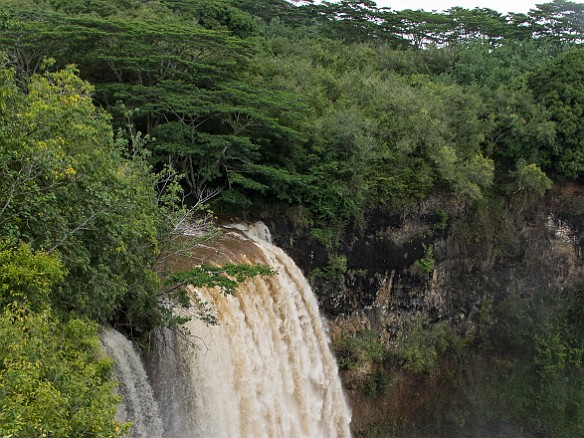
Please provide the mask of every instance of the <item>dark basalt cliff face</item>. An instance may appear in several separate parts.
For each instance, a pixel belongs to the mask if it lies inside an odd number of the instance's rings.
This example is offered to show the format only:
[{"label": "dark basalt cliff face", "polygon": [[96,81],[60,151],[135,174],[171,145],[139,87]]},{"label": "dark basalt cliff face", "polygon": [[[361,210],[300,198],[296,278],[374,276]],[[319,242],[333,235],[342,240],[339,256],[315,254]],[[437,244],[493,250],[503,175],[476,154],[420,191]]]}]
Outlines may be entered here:
[{"label": "dark basalt cliff face", "polygon": [[[454,199],[434,198],[420,205],[414,213],[398,215],[386,207],[367,212],[364,229],[348,231],[341,239],[342,245],[332,253],[346,257],[346,273],[336,282],[313,276],[321,307],[333,325],[333,333],[349,333],[368,328],[380,334],[382,340],[392,342],[404,327],[421,316],[430,321],[448,320],[453,325],[473,318],[485,302],[498,300],[513,292],[525,295],[544,289],[554,294],[577,284],[583,276],[584,187],[568,185],[555,189],[542,200],[531,200],[526,197],[488,202],[478,208],[465,207]],[[326,248],[311,237],[309,228],[282,221],[266,221],[274,236],[275,243],[284,248],[295,260],[307,275],[326,266],[329,254]]]}]

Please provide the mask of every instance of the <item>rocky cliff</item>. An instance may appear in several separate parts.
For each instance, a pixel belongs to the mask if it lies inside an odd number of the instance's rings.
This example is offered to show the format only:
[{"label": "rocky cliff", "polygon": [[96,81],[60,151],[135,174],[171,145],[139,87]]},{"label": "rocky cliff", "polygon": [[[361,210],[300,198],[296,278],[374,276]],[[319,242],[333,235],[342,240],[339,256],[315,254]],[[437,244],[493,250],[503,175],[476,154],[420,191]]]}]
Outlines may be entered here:
[{"label": "rocky cliff", "polygon": [[[449,197],[435,197],[419,205],[415,211],[399,214],[387,207],[368,211],[363,227],[345,232],[338,248],[329,251],[310,236],[310,228],[283,221],[267,221],[277,241],[296,261],[311,279],[317,291],[321,306],[328,318],[333,342],[338,353],[343,354],[343,348],[375,348],[370,339],[359,338],[359,333],[365,333],[386,350],[376,358],[374,349],[346,367],[343,375],[353,406],[354,431],[356,436],[387,436],[371,434],[374,427],[387,422],[388,412],[394,412],[392,427],[397,427],[395,417],[408,418],[406,430],[419,419],[419,425],[435,417],[437,410],[448,411],[446,422],[464,422],[475,414],[453,406],[463,403],[467,393],[453,402],[443,392],[462,393],[461,386],[478,383],[487,373],[480,371],[475,383],[467,369],[485,361],[489,354],[481,344],[490,327],[499,324],[493,308],[511,296],[519,306],[532,306],[536,295],[567,295],[581,285],[584,275],[583,251],[584,247],[584,187],[574,184],[555,187],[544,199],[532,199],[522,194],[488,200],[472,207]],[[444,353],[441,364],[430,373],[403,372],[406,360],[400,350],[404,335],[418,323],[426,327],[417,340],[428,350],[418,359],[424,367],[424,354],[435,354],[437,348],[424,340],[433,338],[432,326],[451,329],[466,346],[465,363]],[[480,423],[478,430],[512,428],[515,434],[502,436],[536,436],[516,434],[516,424]],[[335,259],[343,259],[334,272],[326,267]],[[383,399],[375,395],[389,384],[391,388]],[[499,344],[498,351],[503,351],[507,346]],[[481,401],[473,409],[480,410]]]},{"label": "rocky cliff", "polygon": [[313,277],[323,309],[334,327],[344,332],[368,328],[383,334],[388,341],[413,320],[422,316],[432,321],[446,320],[454,324],[472,318],[486,301],[498,300],[514,292],[527,294],[544,288],[552,293],[577,284],[584,272],[582,231],[584,227],[584,187],[572,184],[556,188],[542,200],[531,200],[517,196],[509,200],[490,200],[477,207],[466,207],[455,199],[435,197],[418,206],[414,212],[397,214],[387,207],[375,209],[367,213],[364,227],[360,230],[353,229],[343,235],[339,249],[329,251],[310,236],[309,227],[294,225],[290,222],[273,220],[269,224],[276,242],[288,252],[309,276],[316,269],[324,269],[331,254],[346,256],[346,269],[340,282],[325,281]]}]

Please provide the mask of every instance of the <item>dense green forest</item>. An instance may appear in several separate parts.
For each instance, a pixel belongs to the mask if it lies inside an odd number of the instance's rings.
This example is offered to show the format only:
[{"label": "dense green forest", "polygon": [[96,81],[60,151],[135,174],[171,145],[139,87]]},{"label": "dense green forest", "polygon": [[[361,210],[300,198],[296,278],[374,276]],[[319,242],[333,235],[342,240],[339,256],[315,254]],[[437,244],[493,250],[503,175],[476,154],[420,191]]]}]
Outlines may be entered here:
[{"label": "dense green forest", "polygon": [[[544,195],[554,182],[579,181],[584,175],[584,4],[558,0],[540,5],[526,14],[501,14],[491,9],[454,7],[444,13],[378,8],[373,1],[289,2],[281,0],[0,0],[0,305],[0,430],[4,436],[118,436],[128,425],[116,424],[111,362],[100,356],[97,337],[99,324],[110,323],[140,341],[153,326],[179,324],[163,304],[169,298],[179,305],[185,297],[168,295],[172,284],[194,278],[169,278],[159,268],[161,258],[176,249],[177,226],[188,220],[204,240],[213,236],[212,213],[279,215],[310,227],[313,238],[334,253],[343,230],[350,225],[359,228],[365,212],[382,204],[406,213],[435,193],[448,193],[473,212],[508,196],[531,200]],[[518,355],[505,361],[507,380],[494,388],[482,388],[494,416],[496,405],[514,419],[536,412],[539,420],[527,425],[538,432],[577,437],[584,429],[581,320],[582,303],[564,297],[533,310],[559,309],[537,319],[512,313],[513,302],[500,304],[500,318],[513,326]],[[408,354],[417,355],[408,372],[422,376],[432,368],[423,358],[459,348],[446,329],[436,328]],[[367,347],[369,341],[354,339],[348,349],[346,367]],[[492,330],[485,337],[510,336],[509,332]],[[511,388],[497,400],[493,392]],[[535,349],[526,346],[535,339]]]}]

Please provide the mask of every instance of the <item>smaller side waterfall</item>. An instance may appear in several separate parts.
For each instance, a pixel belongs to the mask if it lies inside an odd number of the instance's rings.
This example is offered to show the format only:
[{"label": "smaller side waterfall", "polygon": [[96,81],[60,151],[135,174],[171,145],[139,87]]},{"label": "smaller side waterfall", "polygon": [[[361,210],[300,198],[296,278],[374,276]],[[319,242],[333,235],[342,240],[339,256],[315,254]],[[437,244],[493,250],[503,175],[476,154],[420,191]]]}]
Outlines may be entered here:
[{"label": "smaller side waterfall", "polygon": [[153,344],[154,348],[150,351],[147,363],[148,368],[151,372],[151,383],[157,399],[164,431],[164,438],[191,438],[197,435],[194,426],[198,410],[196,404],[196,389],[192,384],[191,373],[192,363],[195,359],[195,353],[191,351],[186,354],[184,346],[185,339],[179,330],[172,330],[165,328],[157,328],[153,334]]},{"label": "smaller side waterfall", "polygon": [[120,384],[118,389],[122,399],[118,408],[117,419],[121,421],[129,421],[133,423],[129,438],[162,438],[162,425],[159,415],[159,410],[149,383],[147,375],[139,355],[132,343],[117,331],[111,328],[107,328],[102,331],[101,340],[105,351],[115,362],[116,375]]}]

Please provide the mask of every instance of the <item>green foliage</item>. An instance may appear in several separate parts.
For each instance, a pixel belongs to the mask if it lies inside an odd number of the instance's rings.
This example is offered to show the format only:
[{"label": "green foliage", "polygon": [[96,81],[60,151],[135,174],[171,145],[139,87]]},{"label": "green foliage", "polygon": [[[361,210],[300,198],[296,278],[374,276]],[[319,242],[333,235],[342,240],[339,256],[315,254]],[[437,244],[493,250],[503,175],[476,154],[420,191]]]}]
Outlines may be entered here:
[{"label": "green foliage", "polygon": [[[581,289],[552,295],[546,289],[526,294],[522,291],[510,294],[501,300],[488,300],[480,311],[478,317],[469,324],[461,324],[458,328],[467,329],[470,336],[464,338],[455,332],[446,321],[430,324],[419,321],[407,330],[396,352],[397,361],[385,372],[398,378],[391,384],[390,398],[395,387],[397,401],[404,400],[403,388],[409,384],[413,393],[407,400],[409,405],[419,403],[417,407],[405,410],[405,419],[397,412],[382,424],[396,424],[403,419],[402,430],[432,430],[436,435],[461,436],[471,435],[477,430],[496,435],[502,424],[512,426],[526,434],[559,437],[579,436],[584,429],[583,393],[584,377],[582,370],[583,347],[582,334],[583,294]],[[364,391],[374,392],[375,385],[367,380],[364,385]]]},{"label": "green foliage", "polygon": [[392,19],[387,20],[387,14],[378,8],[374,1],[367,0],[363,1],[343,0],[339,2],[325,2],[321,4],[309,6],[313,12],[324,24],[322,32],[331,37],[351,43],[362,43],[368,41],[375,40],[397,44],[405,44],[404,38],[396,35],[392,32],[396,30]]},{"label": "green foliage", "polygon": [[557,137],[557,147],[552,153],[555,170],[571,178],[577,178],[584,170],[584,129],[580,120],[584,114],[584,50],[577,48],[561,54],[529,76],[529,85],[538,101],[544,105],[551,114],[551,119],[556,123]]},{"label": "green foliage", "polygon": [[[480,201],[491,191],[495,170],[509,171],[520,158],[547,169],[565,158],[557,154],[556,123],[550,119],[551,110],[526,86],[525,75],[561,51],[556,44],[546,42],[548,34],[574,33],[578,8],[568,2],[560,7],[543,6],[530,15],[512,14],[506,17],[492,10],[453,8],[443,14],[409,10],[397,12],[377,7],[372,1],[311,4],[296,7],[278,0],[266,1],[265,5],[217,0],[142,2],[105,0],[86,4],[56,1],[43,5],[7,3],[6,31],[0,39],[21,85],[40,67],[43,56],[54,56],[59,65],[75,62],[84,76],[96,84],[97,100],[111,110],[117,127],[127,122],[118,102],[130,110],[130,123],[152,139],[147,143],[156,166],[176,169],[194,203],[210,194],[217,195],[215,206],[234,212],[272,204],[278,208],[303,206],[310,214],[308,221],[317,228],[335,230],[325,244],[334,246],[343,227],[362,218],[363,210],[381,203],[407,208],[438,190],[449,189],[470,203]],[[256,22],[243,10],[263,19],[266,38],[250,39],[257,31]],[[542,33],[537,41],[528,40],[533,31]],[[405,50],[405,46],[426,47],[425,51]],[[270,37],[270,29],[287,27]]]},{"label": "green foliage", "polygon": [[[178,325],[186,320],[161,303],[196,307],[199,317],[214,322],[210,304],[182,292],[185,284],[216,287],[229,294],[247,277],[271,274],[266,267],[203,267],[169,277],[162,290],[153,266],[166,257],[187,252],[182,233],[193,235],[192,246],[213,237],[212,214],[203,204],[215,196],[215,207],[240,214],[267,209],[304,212],[302,222],[331,253],[326,266],[312,272],[313,279],[342,284],[348,260],[334,251],[347,224],[359,225],[367,209],[389,204],[397,210],[411,209],[435,193],[453,194],[471,214],[453,223],[454,233],[501,253],[515,242],[502,200],[492,196],[512,175],[514,188],[503,192],[542,196],[552,185],[544,170],[572,178],[581,176],[584,162],[582,122],[584,62],[581,48],[564,49],[582,41],[582,6],[565,0],[539,5],[527,14],[504,15],[486,8],[452,8],[444,13],[378,8],[373,1],[305,2],[299,7],[281,0],[149,0],[0,0],[0,141],[0,303],[9,315],[1,321],[7,355],[25,352],[0,366],[4,394],[11,394],[4,415],[20,415],[19,419],[0,418],[15,436],[31,436],[27,427],[54,436],[76,436],[82,422],[97,436],[112,436],[110,387],[93,372],[94,358],[86,345],[69,347],[77,339],[94,340],[96,330],[71,317],[70,311],[101,322],[115,321],[138,337],[155,324]],[[514,305],[523,322],[497,308],[509,344],[516,347],[521,360],[504,356],[501,366],[508,392],[500,391],[510,416],[536,413],[532,428],[559,435],[580,436],[581,342],[557,319],[531,304],[530,313]],[[432,375],[446,354],[461,355],[464,343],[442,323],[414,327],[407,335],[400,357],[416,378]],[[364,331],[340,342],[340,365],[349,369],[383,361],[385,353],[374,333]],[[428,245],[414,267],[425,277],[434,270],[433,246]],[[386,390],[386,373],[371,375],[364,388],[373,397]],[[80,382],[96,383],[93,388],[107,388],[84,413],[75,409],[92,398]],[[66,372],[49,371],[34,354],[59,357]],[[85,374],[80,377],[68,370],[71,350],[87,353],[76,366]],[[17,379],[2,367],[14,367],[23,377],[21,398]],[[447,217],[441,213],[435,229],[446,228]],[[69,374],[80,381],[65,386]],[[564,304],[558,306],[558,315],[566,316]],[[17,322],[29,317],[24,331]],[[69,403],[76,391],[82,399]]]},{"label": "green foliage", "polygon": [[56,10],[65,12],[69,14],[89,14],[93,13],[103,17],[115,15],[126,9],[136,6],[138,2],[134,0],[93,0],[89,2],[80,0],[50,0],[49,2]]},{"label": "green foliage", "polygon": [[[284,28],[293,28],[304,25],[309,26],[311,23],[311,17],[301,8],[296,7],[294,4],[285,0],[238,0],[234,6],[248,13],[255,18],[261,19],[265,24],[275,25]],[[266,33],[265,27],[263,32]]]},{"label": "green foliage", "polygon": [[336,347],[337,360],[341,368],[350,369],[356,369],[366,364],[373,362],[381,362],[385,356],[385,351],[378,338],[377,334],[370,330],[362,330],[352,335],[343,337]]},{"label": "green foliage", "polygon": [[494,46],[502,40],[514,40],[521,41],[536,37],[541,41],[551,42],[555,44],[572,44],[581,41],[584,30],[581,23],[584,10],[579,3],[562,0],[555,0],[549,3],[539,4],[527,14],[517,13],[502,14],[494,10],[486,8],[475,8],[471,10],[455,6],[442,13],[413,10],[393,11],[388,8],[380,8],[372,1],[346,1],[337,2],[326,2],[316,5],[311,4],[302,7],[318,18],[320,26],[319,31],[323,34],[349,42],[381,42],[398,47],[412,46],[419,49],[432,45],[461,44],[476,41],[487,42]]},{"label": "green foliage", "polygon": [[387,372],[381,371],[367,377],[364,383],[363,390],[367,396],[373,398],[384,395],[388,392],[390,384],[390,378]]},{"label": "green foliage", "polygon": [[524,160],[518,160],[516,167],[516,171],[514,172],[515,180],[516,192],[524,192],[529,195],[534,194],[541,197],[552,187],[553,183],[541,169],[534,163],[529,164]]},{"label": "green foliage", "polygon": [[[53,56],[61,63],[75,63],[89,80],[96,84],[98,100],[111,106],[122,100],[127,108],[132,109],[132,121],[137,128],[158,139],[149,145],[155,152],[154,157],[162,163],[170,163],[182,173],[194,196],[202,196],[207,186],[215,188],[233,184],[225,178],[241,170],[242,165],[257,161],[258,144],[265,133],[268,137],[292,135],[282,130],[275,119],[266,114],[266,109],[279,105],[277,100],[266,98],[255,89],[233,80],[245,63],[251,45],[219,29],[228,28],[241,36],[253,33],[253,20],[227,2],[185,1],[178,2],[144,3],[124,14],[99,17],[68,12],[72,15],[40,10],[30,18],[31,10],[15,8],[10,10],[11,16],[19,23],[3,34],[2,40],[12,63],[25,78],[38,70],[38,65],[32,65],[23,59],[31,53]],[[63,40],[74,42],[64,48]],[[98,4],[87,7],[99,9]]]},{"label": "green foliage", "polygon": [[309,276],[312,281],[316,279],[332,284],[341,285],[344,283],[345,276],[347,269],[347,259],[345,256],[331,253],[328,258],[327,264],[323,269],[317,268],[311,272]]},{"label": "green foliage", "polygon": [[439,221],[432,226],[436,230],[444,230],[448,226],[449,214],[447,211],[441,209],[436,211],[436,213],[439,219]]},{"label": "green foliage", "polygon": [[544,4],[539,4],[537,8],[530,11],[529,16],[536,21],[535,30],[538,36],[558,45],[567,44],[572,44],[581,42],[584,34],[584,29],[582,23],[582,19],[584,15],[584,6],[579,2],[574,2],[563,0],[555,0]]},{"label": "green foliage", "polygon": [[[412,204],[420,201],[441,185],[448,184],[455,191],[474,200],[480,198],[490,187],[493,174],[493,163],[481,153],[484,125],[479,119],[480,101],[458,86],[438,84],[423,76],[408,77],[387,72],[385,54],[381,49],[357,46],[340,46],[332,42],[303,41],[299,44],[277,40],[277,57],[259,59],[264,70],[264,83],[302,95],[312,112],[309,120],[299,118],[300,125],[295,129],[308,132],[311,143],[304,154],[293,158],[298,170],[309,173],[307,181],[315,190],[299,198],[310,209],[320,230],[325,223],[327,230],[352,219],[358,221],[363,208],[381,203]],[[332,239],[320,239],[329,246]],[[304,48],[299,54],[295,48],[300,46]]]},{"label": "green foliage", "polygon": [[[411,431],[405,419],[393,420],[389,420],[385,419],[384,421],[368,426],[360,433],[366,438],[389,438],[405,436]],[[356,424],[356,429],[360,431],[360,428]]]},{"label": "green foliage", "polygon": [[118,399],[114,394],[114,384],[111,378],[114,363],[103,358],[97,338],[97,325],[76,318],[62,323],[47,310],[36,313],[16,305],[5,306],[0,318],[0,421],[0,430],[4,436],[19,437],[43,436],[92,437],[117,437],[129,427],[114,421]]},{"label": "green foliage", "polygon": [[157,242],[159,227],[163,220],[158,209],[153,180],[145,163],[138,156],[133,160],[124,160],[124,153],[114,141],[109,117],[94,106],[91,100],[92,87],[77,77],[73,68],[30,79],[27,94],[15,87],[9,73],[5,74],[3,107],[4,111],[0,116],[0,150],[2,173],[0,179],[0,234],[14,240],[27,240],[33,249],[41,249],[51,254],[59,254],[67,273],[67,279],[51,292],[51,298],[61,309],[75,309],[102,322],[108,320],[123,306],[151,305],[158,286],[156,276],[151,269],[158,251]]},{"label": "green foliage", "polygon": [[427,277],[429,275],[433,273],[435,266],[435,262],[433,256],[433,245],[428,245],[422,244],[424,252],[424,256],[420,259],[415,261],[412,267],[417,271],[423,276]]},{"label": "green foliage", "polygon": [[[178,195],[175,172],[169,171],[160,178],[151,174],[141,149],[145,139],[131,130],[130,141],[114,138],[109,117],[92,103],[92,87],[77,76],[73,68],[31,77],[23,89],[18,87],[13,72],[5,68],[0,70],[0,169],[0,297],[4,312],[0,320],[0,406],[0,430],[9,436],[24,437],[36,435],[118,437],[127,427],[114,422],[117,400],[113,394],[112,363],[102,359],[97,340],[97,325],[73,315],[83,315],[99,322],[116,321],[139,336],[156,324],[179,324],[185,321],[163,306],[164,291],[159,295],[159,280],[153,269],[158,253],[158,240],[173,232],[190,231],[208,239],[207,219],[198,222],[193,215],[205,217],[200,208],[190,209],[174,204]],[[254,275],[273,273],[268,268],[229,265],[219,270],[209,267],[171,279],[221,287],[225,293],[232,293],[237,284]],[[194,302],[204,310],[204,303]],[[162,191],[156,195],[155,185]]]},{"label": "green foliage", "polygon": [[444,321],[425,326],[423,322],[418,320],[405,334],[400,346],[400,355],[404,361],[404,368],[409,371],[415,374],[421,375],[434,373],[437,369],[439,360],[447,353],[455,357],[464,354],[464,342],[448,323]]},{"label": "green foliage", "polygon": [[274,275],[277,273],[267,266],[238,264],[226,264],[218,267],[205,265],[170,275],[166,280],[166,284],[171,285],[177,284],[184,286],[189,284],[195,287],[217,287],[225,294],[234,294],[237,285],[249,278],[252,278],[258,275]]},{"label": "green foliage", "polygon": [[557,148],[556,131],[556,124],[550,120],[550,111],[537,101],[523,80],[521,83],[510,86],[500,85],[495,93],[488,97],[489,120],[492,124],[490,138],[494,155],[501,163],[503,169],[512,167],[516,161],[523,159],[541,166],[550,167],[554,161],[554,152]]},{"label": "green foliage", "polygon": [[181,16],[184,20],[193,19],[198,24],[206,29],[221,30],[226,30],[241,38],[243,38],[255,35],[258,31],[256,22],[247,14],[243,13],[236,2],[216,0],[161,0],[162,4],[169,7],[177,16]]},{"label": "green foliage", "polygon": [[51,289],[64,279],[65,272],[59,259],[54,255],[38,252],[33,253],[28,245],[22,243],[15,247],[0,240],[0,305],[4,307],[12,304],[29,308],[35,311],[45,308],[49,301]]},{"label": "green foliage", "polygon": [[113,393],[112,362],[103,359],[97,337],[97,325],[66,312],[73,309],[102,321],[112,318],[122,306],[131,320],[135,309],[153,312],[158,304],[156,298],[157,280],[151,268],[155,255],[159,219],[152,179],[143,163],[127,161],[114,143],[108,117],[91,102],[92,88],[76,76],[73,69],[32,77],[23,90],[17,87],[12,70],[0,70],[0,168],[0,303],[3,307],[0,323],[0,431],[7,436],[77,436],[116,437],[129,428],[114,421],[118,398]]},{"label": "green foliage", "polygon": [[192,309],[195,313],[197,318],[211,325],[217,324],[217,317],[213,308],[196,293],[188,293],[186,286],[190,285],[196,288],[206,287],[219,289],[223,294],[230,295],[234,294],[238,285],[250,278],[260,275],[277,275],[276,271],[267,266],[239,264],[226,264],[222,266],[201,265],[195,268],[175,273],[167,276],[164,283],[167,289],[161,291],[161,296],[172,305],[160,314],[158,323],[168,327],[174,327],[188,322],[190,318],[179,316],[172,310],[178,306],[187,309]]},{"label": "green foliage", "polygon": [[470,394],[479,411],[488,415],[501,416],[524,426],[532,432],[550,436],[567,437],[580,435],[584,429],[584,417],[582,389],[584,385],[584,375],[581,369],[583,349],[582,339],[577,335],[582,329],[578,314],[582,308],[582,294],[580,290],[564,296],[546,294],[543,290],[529,297],[510,296],[494,307],[494,316],[498,322],[489,327],[487,350],[476,361],[488,361],[486,369],[474,369],[475,386],[471,388]]},{"label": "green foliage", "polygon": [[494,91],[501,87],[505,88],[509,87],[514,88],[525,73],[533,71],[544,64],[557,53],[557,49],[536,41],[516,41],[505,39],[495,46],[485,41],[473,41],[458,47],[453,54],[454,59],[448,66],[446,77],[460,84],[478,86]]}]

